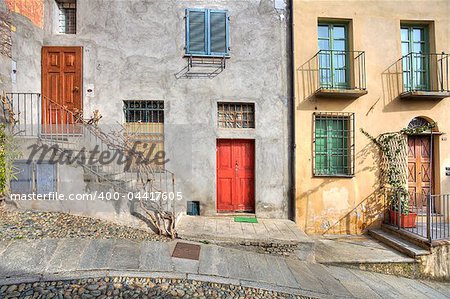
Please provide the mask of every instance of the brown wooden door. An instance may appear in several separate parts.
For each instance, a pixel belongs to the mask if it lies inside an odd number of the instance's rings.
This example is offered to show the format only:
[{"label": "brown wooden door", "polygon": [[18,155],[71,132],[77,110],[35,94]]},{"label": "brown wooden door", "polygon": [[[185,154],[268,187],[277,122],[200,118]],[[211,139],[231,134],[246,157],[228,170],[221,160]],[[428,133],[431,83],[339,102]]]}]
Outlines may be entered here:
[{"label": "brown wooden door", "polygon": [[410,206],[421,208],[425,207],[427,202],[427,196],[433,193],[433,173],[431,157],[431,141],[430,136],[419,136],[408,136],[408,188],[410,195]]},{"label": "brown wooden door", "polygon": [[63,125],[73,123],[77,120],[73,115],[82,111],[82,47],[42,47],[42,121],[44,125]]},{"label": "brown wooden door", "polygon": [[217,141],[217,211],[241,211],[254,212],[255,194],[254,181],[255,156],[254,145],[254,140],[237,140],[223,139]]}]

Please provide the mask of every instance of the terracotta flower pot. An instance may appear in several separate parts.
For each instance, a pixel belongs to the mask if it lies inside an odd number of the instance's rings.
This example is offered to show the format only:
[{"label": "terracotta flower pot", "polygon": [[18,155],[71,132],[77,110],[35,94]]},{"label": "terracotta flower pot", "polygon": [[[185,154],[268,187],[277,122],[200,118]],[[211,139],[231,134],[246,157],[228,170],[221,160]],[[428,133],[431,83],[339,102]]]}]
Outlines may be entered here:
[{"label": "terracotta flower pot", "polygon": [[[407,214],[401,214],[400,218],[401,228],[415,228],[416,226],[417,217],[417,213],[411,213]],[[398,212],[396,211],[391,210],[390,213],[391,220],[391,224],[398,226]]]}]

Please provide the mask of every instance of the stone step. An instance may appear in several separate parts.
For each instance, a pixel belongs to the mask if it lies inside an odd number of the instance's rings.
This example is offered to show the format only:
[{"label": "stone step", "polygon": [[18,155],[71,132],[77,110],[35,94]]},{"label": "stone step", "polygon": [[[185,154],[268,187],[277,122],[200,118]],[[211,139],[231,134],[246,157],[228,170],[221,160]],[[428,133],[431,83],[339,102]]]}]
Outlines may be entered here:
[{"label": "stone step", "polygon": [[380,229],[369,230],[369,235],[381,242],[405,254],[410,257],[415,258],[426,255],[428,255],[431,253],[429,251],[420,247],[415,244],[404,239],[399,236],[390,233],[384,230]]},{"label": "stone step", "polygon": [[387,245],[367,235],[332,235],[330,236],[316,236],[316,248],[315,252],[316,262],[324,264],[340,265],[351,264],[399,264],[416,263],[417,261],[413,258],[409,257]]}]

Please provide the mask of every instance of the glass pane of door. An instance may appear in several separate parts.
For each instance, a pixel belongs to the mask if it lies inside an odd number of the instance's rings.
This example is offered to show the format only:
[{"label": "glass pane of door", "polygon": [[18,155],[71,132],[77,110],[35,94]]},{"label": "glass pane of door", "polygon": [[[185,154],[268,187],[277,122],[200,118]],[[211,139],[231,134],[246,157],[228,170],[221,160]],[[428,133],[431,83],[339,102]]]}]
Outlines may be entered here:
[{"label": "glass pane of door", "polygon": [[401,31],[401,35],[402,55],[403,83],[406,91],[417,90],[427,90],[429,85],[429,57],[428,53],[427,28],[418,26],[402,26]]},{"label": "glass pane of door", "polygon": [[319,57],[318,56],[320,86],[324,88],[342,88],[344,89],[348,87],[348,76],[349,78],[348,65],[347,38],[347,27],[343,24],[319,24],[318,29]]}]

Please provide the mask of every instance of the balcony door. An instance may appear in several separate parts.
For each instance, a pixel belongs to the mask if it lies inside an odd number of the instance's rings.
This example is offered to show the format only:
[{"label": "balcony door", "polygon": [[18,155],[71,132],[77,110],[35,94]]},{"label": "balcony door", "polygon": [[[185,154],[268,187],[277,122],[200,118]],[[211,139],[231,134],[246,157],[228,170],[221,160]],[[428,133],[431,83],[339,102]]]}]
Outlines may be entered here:
[{"label": "balcony door", "polygon": [[339,24],[319,23],[318,28],[318,35],[319,53],[318,55],[320,87],[328,89],[347,89],[349,86],[349,70],[348,47],[348,32],[346,24]]},{"label": "balcony door", "polygon": [[403,81],[405,91],[427,91],[430,83],[429,80],[429,60],[428,29],[426,26],[410,25],[402,25],[401,28],[402,59]]}]

